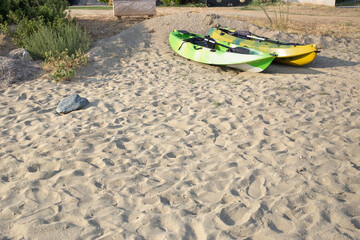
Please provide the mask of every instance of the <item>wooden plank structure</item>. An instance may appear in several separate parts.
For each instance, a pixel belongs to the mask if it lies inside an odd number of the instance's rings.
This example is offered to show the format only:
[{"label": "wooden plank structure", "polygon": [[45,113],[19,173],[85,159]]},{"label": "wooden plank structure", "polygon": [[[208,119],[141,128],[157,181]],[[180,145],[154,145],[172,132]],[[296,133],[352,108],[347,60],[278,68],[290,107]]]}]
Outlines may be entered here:
[{"label": "wooden plank structure", "polygon": [[337,0],[289,0],[289,2],[304,3],[308,3],[316,5],[324,5],[331,6],[335,7],[336,1]]},{"label": "wooden plank structure", "polygon": [[120,17],[125,16],[140,16],[145,15],[152,16],[156,14],[156,0],[113,0],[113,4],[114,16]]}]

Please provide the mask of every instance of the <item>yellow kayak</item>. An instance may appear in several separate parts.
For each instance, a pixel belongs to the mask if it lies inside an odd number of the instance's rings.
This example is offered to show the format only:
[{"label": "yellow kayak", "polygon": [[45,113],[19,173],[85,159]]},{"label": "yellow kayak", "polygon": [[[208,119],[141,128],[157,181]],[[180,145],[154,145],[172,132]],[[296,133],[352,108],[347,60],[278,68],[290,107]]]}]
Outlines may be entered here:
[{"label": "yellow kayak", "polygon": [[284,64],[296,66],[302,66],[311,63],[316,57],[318,52],[317,48],[315,44],[306,45],[294,43],[288,43],[270,39],[263,37],[257,36],[247,31],[238,31],[234,29],[223,27],[217,28],[210,28],[208,35],[212,38],[223,41],[232,43],[243,47],[247,47],[257,49],[264,52],[277,55],[274,61]]}]

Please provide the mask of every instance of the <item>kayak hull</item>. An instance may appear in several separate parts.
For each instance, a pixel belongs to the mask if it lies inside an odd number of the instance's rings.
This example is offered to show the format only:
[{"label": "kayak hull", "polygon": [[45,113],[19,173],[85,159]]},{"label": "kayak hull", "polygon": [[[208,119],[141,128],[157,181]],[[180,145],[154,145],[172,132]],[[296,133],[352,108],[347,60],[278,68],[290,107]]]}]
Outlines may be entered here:
[{"label": "kayak hull", "polygon": [[279,57],[275,58],[275,61],[280,63],[295,66],[302,66],[310,63],[315,59],[317,55],[317,51],[312,51],[314,52],[311,52],[295,56],[291,57]]},{"label": "kayak hull", "polygon": [[232,47],[236,47],[236,45],[227,42],[217,41],[219,43],[223,45],[228,47],[228,48],[220,46],[216,44],[214,48],[210,48],[205,46],[200,46],[196,44],[186,41],[190,38],[196,37],[201,38],[205,37],[203,35],[190,33],[191,35],[182,33],[182,32],[175,30],[169,34],[169,41],[172,48],[176,53],[185,58],[198,62],[206,64],[222,66],[226,66],[238,69],[242,71],[249,72],[260,72],[267,68],[274,59],[274,56],[254,49],[248,49],[249,53],[245,54],[238,53],[226,51]]},{"label": "kayak hull", "polygon": [[295,66],[302,66],[310,63],[316,58],[317,54],[317,48],[315,44],[306,45],[294,44],[279,44],[267,41],[261,41],[249,39],[240,38],[230,35],[220,29],[224,29],[230,32],[235,32],[235,29],[227,28],[210,28],[208,35],[213,38],[219,40],[227,42],[241,46],[246,46],[251,48],[255,48],[263,52],[272,53],[277,55],[275,61],[284,64]]}]

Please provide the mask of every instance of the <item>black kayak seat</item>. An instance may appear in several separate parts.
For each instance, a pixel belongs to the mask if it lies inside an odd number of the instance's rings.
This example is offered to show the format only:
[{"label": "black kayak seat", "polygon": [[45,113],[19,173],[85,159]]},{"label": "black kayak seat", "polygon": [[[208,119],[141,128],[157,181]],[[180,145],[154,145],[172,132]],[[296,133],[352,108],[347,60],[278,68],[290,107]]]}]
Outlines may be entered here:
[{"label": "black kayak seat", "polygon": [[[249,54],[250,52],[251,51],[247,48],[241,47],[235,47],[235,48],[224,45],[217,42],[216,41],[216,40],[208,36],[202,37],[198,37],[197,35],[187,32],[189,31],[183,30],[176,30],[179,32],[183,34],[186,34],[192,36],[196,36],[191,38],[186,39],[182,40],[185,42],[189,42],[191,43],[199,46],[202,47],[211,48],[209,49],[215,50],[215,46],[217,45],[222,46],[228,48],[227,52],[230,52],[242,54]],[[180,45],[180,47],[179,50],[181,47]]]},{"label": "black kayak seat", "polygon": [[228,52],[232,52],[242,54],[249,54],[250,52],[250,50],[246,48],[240,47],[236,47],[234,48],[230,48],[229,47]]}]

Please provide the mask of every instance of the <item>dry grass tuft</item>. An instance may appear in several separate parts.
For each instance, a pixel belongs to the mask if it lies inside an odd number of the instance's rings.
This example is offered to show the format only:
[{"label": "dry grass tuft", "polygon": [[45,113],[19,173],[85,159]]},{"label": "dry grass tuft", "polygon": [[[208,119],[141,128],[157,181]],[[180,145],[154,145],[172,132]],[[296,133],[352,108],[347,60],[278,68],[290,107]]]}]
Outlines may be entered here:
[{"label": "dry grass tuft", "polygon": [[[306,34],[315,35],[330,36],[340,38],[360,38],[360,24],[353,22],[335,22],[331,24],[319,21],[320,22],[316,22],[293,20],[289,20],[285,27],[282,31],[293,34],[299,34],[303,35]],[[250,18],[236,17],[236,19],[247,21],[261,27],[267,28],[271,28],[267,19],[261,18]],[[272,28],[275,29],[275,26]]]},{"label": "dry grass tuft", "polygon": [[[351,38],[358,38],[360,35],[360,11],[356,8],[338,8],[318,5],[306,4],[299,4],[291,3],[288,5],[289,9],[285,12],[288,16],[284,26],[280,29],[275,25],[271,26],[266,18],[264,13],[261,15],[254,17],[235,17],[238,19],[247,21],[259,26],[281,30],[288,33],[305,34],[331,36],[340,38],[344,37]],[[276,17],[276,9],[268,7],[267,12],[271,18]],[[260,14],[260,7],[259,9],[258,8]]]}]

